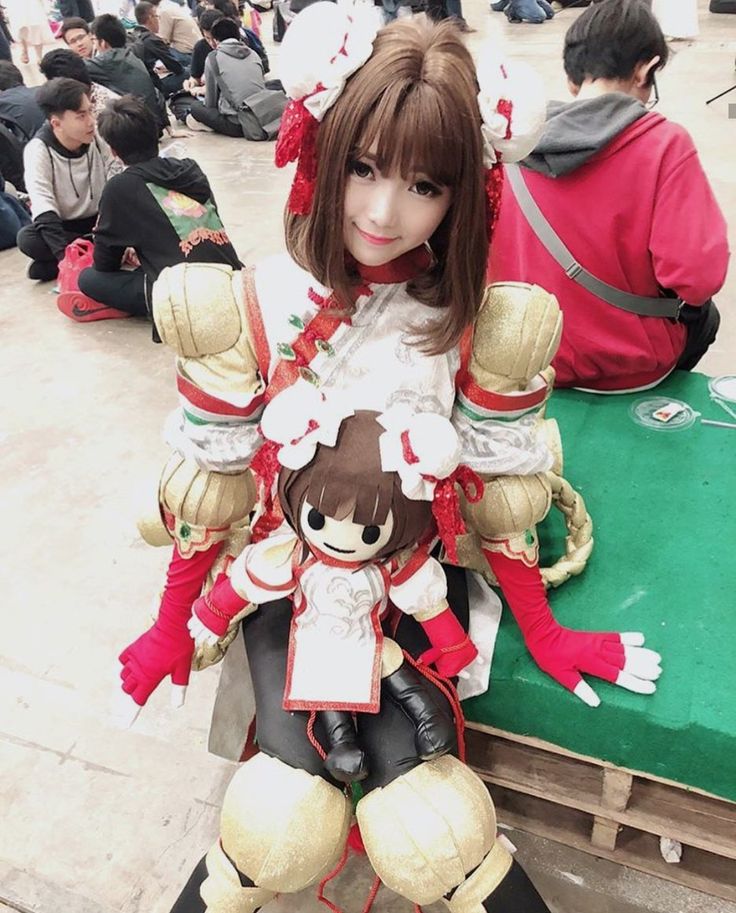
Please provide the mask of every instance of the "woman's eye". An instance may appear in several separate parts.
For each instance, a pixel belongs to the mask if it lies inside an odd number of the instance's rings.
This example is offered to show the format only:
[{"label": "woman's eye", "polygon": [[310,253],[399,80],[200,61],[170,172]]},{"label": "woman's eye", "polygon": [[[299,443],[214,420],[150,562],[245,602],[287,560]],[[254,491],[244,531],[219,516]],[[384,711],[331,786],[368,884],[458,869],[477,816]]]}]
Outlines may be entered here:
[{"label": "woman's eye", "polygon": [[309,527],[313,530],[317,531],[323,529],[325,522],[325,516],[320,512],[314,508],[311,508],[308,513],[307,520]]},{"label": "woman's eye", "polygon": [[414,190],[418,195],[432,197],[437,196],[441,191],[437,186],[428,181],[418,181],[414,186]]},{"label": "woman's eye", "polygon": [[364,543],[368,545],[376,544],[380,536],[380,527],[373,525],[364,528],[361,538]]},{"label": "woman's eye", "polygon": [[371,166],[365,162],[358,160],[353,160],[349,166],[349,173],[350,173],[360,178],[367,178],[373,175],[373,170]]}]

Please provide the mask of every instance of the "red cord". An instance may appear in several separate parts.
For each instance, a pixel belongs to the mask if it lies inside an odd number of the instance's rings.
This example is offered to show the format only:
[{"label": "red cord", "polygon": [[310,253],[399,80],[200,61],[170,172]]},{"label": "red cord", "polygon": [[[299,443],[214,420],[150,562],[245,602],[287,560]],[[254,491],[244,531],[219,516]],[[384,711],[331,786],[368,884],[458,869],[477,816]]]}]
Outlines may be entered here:
[{"label": "red cord", "polygon": [[326,885],[340,873],[346,864],[348,856],[348,846],[346,841],[342,855],[337,865],[319,884],[317,896],[318,901],[322,903],[330,909],[334,913],[344,913],[339,907],[327,898],[325,897],[324,892]]},{"label": "red cord", "polygon": [[379,876],[376,876],[368,896],[364,907],[361,913],[368,913],[372,910],[373,904],[380,888],[382,882]]},{"label": "red cord", "polygon": [[307,734],[311,743],[323,761],[326,759],[327,754],[322,746],[314,734],[314,727],[316,719],[316,711],[311,711],[307,725]]},{"label": "red cord", "polygon": [[456,690],[451,681],[444,678],[427,666],[418,662],[407,652],[403,651],[405,658],[413,668],[435,685],[446,698],[450,704],[454,715],[458,745],[458,759],[465,762],[465,748],[464,735],[465,723],[464,716]]}]

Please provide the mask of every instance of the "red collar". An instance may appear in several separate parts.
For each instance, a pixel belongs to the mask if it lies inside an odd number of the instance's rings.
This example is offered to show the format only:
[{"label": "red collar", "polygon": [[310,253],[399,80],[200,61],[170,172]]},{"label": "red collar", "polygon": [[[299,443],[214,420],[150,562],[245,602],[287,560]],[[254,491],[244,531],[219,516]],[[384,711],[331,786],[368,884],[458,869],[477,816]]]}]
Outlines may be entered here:
[{"label": "red collar", "polygon": [[355,570],[373,562],[369,561],[352,561],[340,559],[332,556],[326,553],[311,543],[304,542],[309,550],[318,561],[332,567],[339,567],[351,570]]},{"label": "red collar", "polygon": [[415,278],[428,270],[433,260],[432,254],[426,246],[420,246],[385,264],[378,266],[368,266],[360,263],[350,258],[362,279],[368,283],[385,284],[403,283]]}]

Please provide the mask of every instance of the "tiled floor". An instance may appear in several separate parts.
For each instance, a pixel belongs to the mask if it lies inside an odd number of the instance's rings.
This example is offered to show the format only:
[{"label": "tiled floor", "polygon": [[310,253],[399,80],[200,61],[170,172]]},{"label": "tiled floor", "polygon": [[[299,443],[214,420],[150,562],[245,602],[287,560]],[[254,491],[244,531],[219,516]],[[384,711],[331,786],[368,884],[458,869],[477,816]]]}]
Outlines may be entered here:
[{"label": "tiled floor", "polygon": [[[3,520],[1,533],[3,611],[0,674],[0,907],[49,913],[165,913],[192,866],[216,835],[219,799],[234,767],[206,754],[206,730],[217,671],[196,675],[184,710],[169,710],[166,693],[156,694],[132,730],[123,733],[111,725],[109,702],[115,689],[117,651],[143,628],[166,561],[166,553],[147,548],[137,539],[134,522],[143,501],[151,502],[154,476],[166,452],[160,436],[162,420],[175,401],[171,354],[150,342],[150,328],[136,321],[76,325],[57,314],[51,287],[26,281],[24,258],[15,250],[0,254],[3,407],[0,428]],[[677,45],[674,60],[661,79],[662,112],[686,125],[694,136],[718,197],[736,232],[735,118],[728,119],[728,97],[706,108],[704,99],[735,82],[736,16],[709,16],[702,1],[701,38]],[[203,165],[213,183],[225,222],[245,262],[281,248],[281,211],[290,179],[271,165],[272,147],[206,135],[176,141]],[[596,862],[551,844],[520,839],[522,855],[560,911],[615,913],[736,910]],[[511,26],[479,0],[467,0],[466,15],[478,32],[469,38],[475,50],[492,30],[501,32],[514,55],[534,62],[545,75],[551,95],[561,97],[565,88],[560,63],[561,37],[575,13],[568,10],[543,26]],[[736,370],[736,272],[718,299],[724,316],[720,340],[702,366],[712,374]],[[371,877],[352,868],[342,878],[340,892],[351,910],[360,909]],[[375,911],[410,910],[386,890],[380,894]],[[313,900],[302,896],[273,909],[312,912]]]}]

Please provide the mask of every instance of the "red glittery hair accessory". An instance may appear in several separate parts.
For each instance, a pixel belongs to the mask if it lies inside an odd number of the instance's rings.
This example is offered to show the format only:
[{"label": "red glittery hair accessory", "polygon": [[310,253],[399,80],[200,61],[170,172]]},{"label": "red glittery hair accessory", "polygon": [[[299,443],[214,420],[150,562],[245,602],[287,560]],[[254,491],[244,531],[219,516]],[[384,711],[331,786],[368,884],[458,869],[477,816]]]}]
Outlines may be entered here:
[{"label": "red glittery hair accessory", "polygon": [[465,497],[470,503],[476,503],[481,499],[484,489],[484,483],[477,473],[466,466],[460,465],[448,478],[437,481],[432,506],[432,511],[437,525],[438,533],[451,563],[456,563],[458,559],[456,540],[458,536],[465,534],[466,528],[460,511],[459,498],[456,485],[462,490]]},{"label": "red glittery hair accessory", "polygon": [[[283,115],[275,150],[275,165],[280,168],[290,162],[297,161],[297,166],[287,205],[290,212],[299,215],[307,215],[311,210],[314,193],[317,169],[316,144],[319,122],[305,106],[305,99],[289,100]],[[317,90],[323,90],[320,85]]]}]

